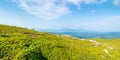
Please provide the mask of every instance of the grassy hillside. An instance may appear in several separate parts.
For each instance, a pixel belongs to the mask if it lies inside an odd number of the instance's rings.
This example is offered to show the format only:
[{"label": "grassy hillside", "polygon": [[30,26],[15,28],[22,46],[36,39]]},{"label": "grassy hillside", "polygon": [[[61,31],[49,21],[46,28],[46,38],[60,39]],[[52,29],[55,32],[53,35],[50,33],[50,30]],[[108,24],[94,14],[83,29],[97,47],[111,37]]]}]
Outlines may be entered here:
[{"label": "grassy hillside", "polygon": [[41,32],[33,31],[34,30],[29,30],[25,28],[20,28],[13,26],[0,25],[0,60],[2,59],[3,60],[120,60],[120,43],[119,45],[120,39],[107,40],[103,39],[80,39],[72,37],[60,35],[53,34]]}]

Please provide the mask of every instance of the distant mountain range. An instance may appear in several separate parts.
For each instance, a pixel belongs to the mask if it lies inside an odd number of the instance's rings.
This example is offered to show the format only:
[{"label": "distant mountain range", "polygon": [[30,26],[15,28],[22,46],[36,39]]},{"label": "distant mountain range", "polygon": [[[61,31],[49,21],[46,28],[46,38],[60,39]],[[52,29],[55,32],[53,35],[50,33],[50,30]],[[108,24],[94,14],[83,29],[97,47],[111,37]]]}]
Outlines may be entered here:
[{"label": "distant mountain range", "polygon": [[120,32],[106,32],[102,33],[104,32],[99,32],[87,30],[79,29],[40,29],[37,31],[48,32],[56,34],[62,34],[69,35],[80,38],[120,38]]}]

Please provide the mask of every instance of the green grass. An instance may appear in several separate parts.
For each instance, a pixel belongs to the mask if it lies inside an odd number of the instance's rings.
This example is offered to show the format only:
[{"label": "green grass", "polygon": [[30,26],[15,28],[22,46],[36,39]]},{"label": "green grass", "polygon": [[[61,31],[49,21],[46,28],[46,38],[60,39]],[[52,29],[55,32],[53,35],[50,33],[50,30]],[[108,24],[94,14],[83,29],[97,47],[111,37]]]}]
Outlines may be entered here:
[{"label": "green grass", "polygon": [[[5,60],[120,60],[120,43],[119,45],[120,40],[119,38],[117,39],[101,39],[95,38],[96,41],[99,42],[99,45],[94,45],[97,43],[91,42],[90,43],[90,39],[83,40],[73,37],[69,37],[61,35],[47,33],[45,32],[39,32],[32,30],[31,30],[24,28],[16,27],[14,26],[0,25],[0,59]],[[109,53],[106,53],[104,50],[106,49]],[[114,49],[110,49],[111,46]]]}]

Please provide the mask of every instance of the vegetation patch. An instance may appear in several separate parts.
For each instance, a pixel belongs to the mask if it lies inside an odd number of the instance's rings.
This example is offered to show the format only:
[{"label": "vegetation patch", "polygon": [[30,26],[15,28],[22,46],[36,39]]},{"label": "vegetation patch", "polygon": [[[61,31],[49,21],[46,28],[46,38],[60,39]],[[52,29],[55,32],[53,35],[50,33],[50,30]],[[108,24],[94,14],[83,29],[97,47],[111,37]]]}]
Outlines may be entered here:
[{"label": "vegetation patch", "polygon": [[32,30],[28,30],[30,29],[23,28],[12,26],[0,25],[0,59],[5,60],[120,60],[120,43],[119,45],[120,40],[119,38],[117,39],[107,40],[109,39],[100,39],[96,38],[92,39],[81,39],[73,37],[66,36],[54,34],[52,34],[44,32],[39,32]]}]

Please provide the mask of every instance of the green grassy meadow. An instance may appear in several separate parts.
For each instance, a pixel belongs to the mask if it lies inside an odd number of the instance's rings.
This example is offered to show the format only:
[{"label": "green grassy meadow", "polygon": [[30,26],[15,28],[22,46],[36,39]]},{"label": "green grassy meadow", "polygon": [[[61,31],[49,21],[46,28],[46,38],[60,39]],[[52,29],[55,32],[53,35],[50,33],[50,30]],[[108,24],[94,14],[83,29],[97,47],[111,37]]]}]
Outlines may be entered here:
[{"label": "green grassy meadow", "polygon": [[101,39],[97,38],[89,39],[81,39],[73,37],[66,36],[62,35],[53,34],[44,32],[39,32],[32,30],[31,30],[24,28],[16,27],[14,26],[0,25],[0,60],[120,60],[120,38],[112,39]]}]

